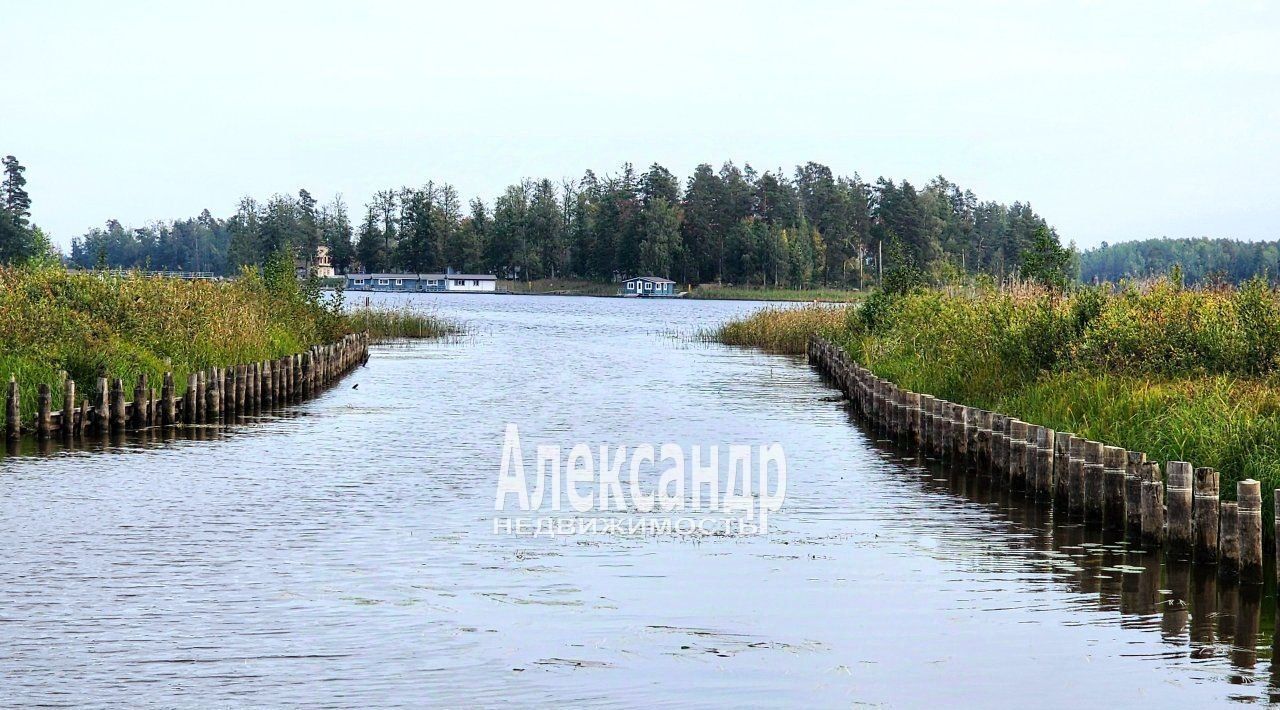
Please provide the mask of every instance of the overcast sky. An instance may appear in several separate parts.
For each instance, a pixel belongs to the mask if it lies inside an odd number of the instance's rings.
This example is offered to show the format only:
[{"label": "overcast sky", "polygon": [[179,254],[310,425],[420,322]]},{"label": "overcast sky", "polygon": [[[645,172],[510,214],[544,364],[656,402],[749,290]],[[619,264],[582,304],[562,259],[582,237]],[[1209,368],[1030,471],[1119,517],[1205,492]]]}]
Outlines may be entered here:
[{"label": "overcast sky", "polygon": [[925,181],[939,173],[989,199],[1027,202],[1080,246],[1156,236],[1280,237],[1280,2],[1031,3],[783,2],[447,2],[205,2],[44,2],[0,0],[0,154],[13,153],[26,165],[35,219],[61,244],[112,217],[128,224],[197,215],[203,207],[226,217],[243,194],[261,197],[305,187],[323,200],[339,192],[357,209],[378,188],[444,180],[487,201],[519,177],[579,177],[586,168],[612,173],[626,160],[643,167],[657,160],[684,178],[699,162],[747,161],[760,170],[819,160],[839,173]]}]

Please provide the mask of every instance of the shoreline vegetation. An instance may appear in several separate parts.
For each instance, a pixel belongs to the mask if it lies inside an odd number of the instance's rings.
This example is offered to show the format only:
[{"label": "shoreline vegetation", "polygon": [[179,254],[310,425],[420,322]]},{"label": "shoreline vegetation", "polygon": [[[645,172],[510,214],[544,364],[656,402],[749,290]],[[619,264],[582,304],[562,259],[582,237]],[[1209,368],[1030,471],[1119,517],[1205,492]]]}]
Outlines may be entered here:
[{"label": "shoreline vegetation", "polygon": [[[710,300],[734,300],[796,302],[834,302],[839,303],[856,302],[864,297],[865,293],[856,289],[826,288],[779,288],[755,286],[718,285],[713,283],[700,284],[676,284],[677,294],[684,298]],[[570,279],[540,279],[532,281],[507,280],[501,281],[499,287],[512,294],[523,295],[552,295],[606,297],[619,297],[620,283]]]},{"label": "shoreline vegetation", "polygon": [[298,281],[287,258],[270,261],[261,271],[246,269],[234,280],[187,280],[129,274],[68,271],[60,266],[0,267],[0,376],[14,378],[20,385],[20,416],[25,426],[34,420],[37,409],[37,385],[48,384],[54,404],[62,404],[64,375],[73,381],[81,399],[92,397],[99,377],[122,379],[129,393],[144,378],[152,384],[162,382],[164,372],[173,372],[178,394],[185,391],[189,375],[213,368],[276,359],[340,340],[349,333],[368,331],[373,341],[409,337],[435,337],[457,333],[460,327],[429,314],[402,309],[384,309],[344,312],[340,294],[325,294],[313,283]]},{"label": "shoreline vegetation", "polygon": [[1250,478],[1261,481],[1266,505],[1270,509],[1274,489],[1280,485],[1280,294],[1258,278],[1237,287],[1186,288],[1178,274],[1140,283],[1077,289],[1064,294],[1029,285],[1001,290],[985,284],[914,290],[903,294],[875,293],[857,307],[816,305],[799,308],[769,308],[723,326],[712,335],[720,342],[803,356],[810,336],[820,335],[845,350],[853,360],[898,386],[969,406],[1004,413],[1024,421],[1148,454],[1152,461],[1187,461],[1219,470],[1222,499],[1234,499],[1237,482]]}]

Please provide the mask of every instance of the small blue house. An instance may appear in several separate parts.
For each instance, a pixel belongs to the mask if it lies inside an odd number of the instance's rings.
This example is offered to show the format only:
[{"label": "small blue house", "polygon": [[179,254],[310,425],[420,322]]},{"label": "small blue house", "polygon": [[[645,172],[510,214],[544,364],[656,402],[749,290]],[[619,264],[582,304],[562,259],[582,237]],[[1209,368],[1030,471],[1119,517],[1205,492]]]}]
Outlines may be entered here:
[{"label": "small blue house", "polygon": [[675,297],[675,282],[671,280],[652,276],[642,276],[625,279],[619,294],[624,297]]}]

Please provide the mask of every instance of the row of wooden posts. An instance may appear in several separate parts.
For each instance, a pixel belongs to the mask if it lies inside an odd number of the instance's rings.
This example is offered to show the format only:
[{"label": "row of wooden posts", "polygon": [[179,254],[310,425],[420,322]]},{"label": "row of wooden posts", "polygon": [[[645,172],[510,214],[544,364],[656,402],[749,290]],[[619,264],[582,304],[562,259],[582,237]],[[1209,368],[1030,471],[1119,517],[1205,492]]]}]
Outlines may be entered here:
[{"label": "row of wooden posts", "polygon": [[[895,438],[901,438],[924,453],[990,475],[995,482],[1044,502],[1071,519],[1123,532],[1128,539],[1148,546],[1163,546],[1171,556],[1219,566],[1220,573],[1247,583],[1261,583],[1263,576],[1263,535],[1261,486],[1255,479],[1239,481],[1236,502],[1219,502],[1219,472],[1180,461],[1167,461],[1163,473],[1159,462],[1148,461],[1146,455],[1022,421],[1007,415],[957,404],[901,388],[854,362],[843,349],[815,336],[808,345],[809,360],[835,382],[863,416]],[[1280,538],[1277,534],[1277,552],[1280,556]]]},{"label": "row of wooden posts", "polygon": [[333,344],[314,346],[305,352],[270,360],[189,373],[185,392],[179,395],[172,372],[165,372],[159,393],[142,375],[134,386],[132,401],[126,401],[125,385],[120,378],[99,377],[93,400],[83,399],[77,404],[75,381],[64,378],[62,410],[53,410],[49,384],[38,384],[37,413],[32,427],[21,422],[20,385],[11,374],[7,395],[7,436],[12,440],[28,432],[42,439],[61,437],[65,440],[159,427],[165,428],[218,423],[229,417],[304,399],[333,382],[367,359],[369,339],[367,333],[349,334]]}]

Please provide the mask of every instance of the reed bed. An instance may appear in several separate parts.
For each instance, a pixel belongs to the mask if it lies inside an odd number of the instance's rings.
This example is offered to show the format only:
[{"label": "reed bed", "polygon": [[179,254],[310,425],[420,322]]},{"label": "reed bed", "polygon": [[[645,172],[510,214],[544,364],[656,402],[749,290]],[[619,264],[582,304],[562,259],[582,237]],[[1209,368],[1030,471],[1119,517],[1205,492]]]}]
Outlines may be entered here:
[{"label": "reed bed", "polygon": [[803,352],[809,335],[817,333],[839,344],[871,371],[903,387],[1137,451],[1161,461],[1180,460],[1219,469],[1223,499],[1234,498],[1237,480],[1260,479],[1268,507],[1280,479],[1280,294],[1260,280],[1235,288],[1185,289],[1175,277],[1113,287],[1083,288],[1062,296],[1031,287],[1001,290],[978,286],[952,287],[900,295],[874,294],[859,306],[841,310],[842,323],[832,324],[832,313],[794,313],[770,308],[719,329],[720,341],[784,352]]},{"label": "reed bed", "polygon": [[432,313],[416,309],[406,304],[396,307],[360,308],[347,312],[347,322],[352,331],[368,331],[375,342],[390,340],[416,338],[437,338],[455,336],[462,334],[462,328],[456,323]]},{"label": "reed bed", "polygon": [[768,307],[742,319],[725,324],[713,333],[714,339],[727,344],[758,347],[773,352],[799,355],[805,353],[809,339],[813,334],[831,338],[841,333],[848,319],[848,307],[814,304],[801,307]]}]

